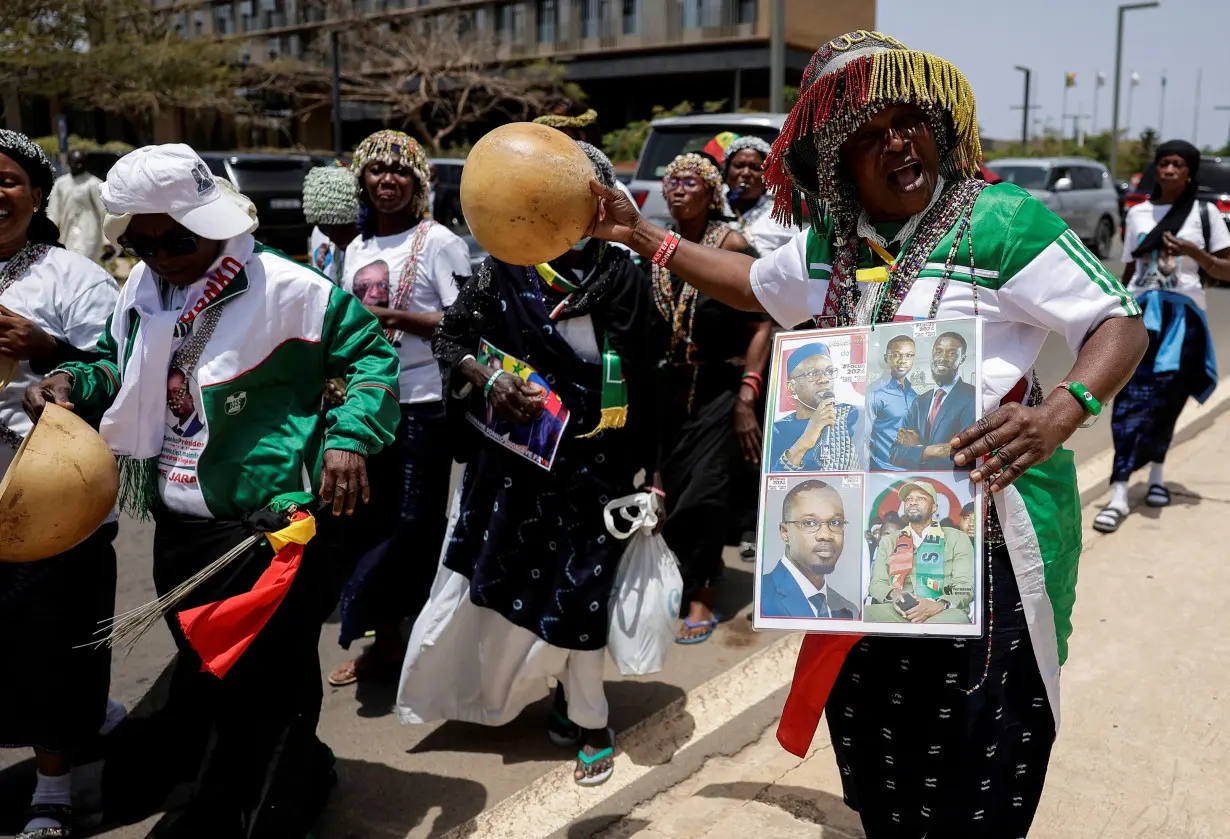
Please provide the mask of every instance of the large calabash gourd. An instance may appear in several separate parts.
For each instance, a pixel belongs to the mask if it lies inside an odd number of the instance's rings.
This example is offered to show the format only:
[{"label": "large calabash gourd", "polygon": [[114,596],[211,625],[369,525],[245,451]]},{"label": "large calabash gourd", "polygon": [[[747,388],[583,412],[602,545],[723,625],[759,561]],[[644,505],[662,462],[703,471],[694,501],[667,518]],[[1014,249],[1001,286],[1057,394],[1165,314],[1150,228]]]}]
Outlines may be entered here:
[{"label": "large calabash gourd", "polygon": [[526,122],[507,124],[485,135],[468,154],[459,187],[463,214],[477,243],[498,260],[515,265],[533,265],[547,262],[564,254],[588,232],[595,218],[596,200],[589,187],[595,176],[593,165],[574,140],[552,127]]},{"label": "large calabash gourd", "polygon": [[115,505],[119,486],[118,468],[112,452],[95,430],[73,413],[57,405],[48,404],[37,424],[19,448],[0,485],[0,562],[26,562],[55,556],[81,543],[103,523]]}]

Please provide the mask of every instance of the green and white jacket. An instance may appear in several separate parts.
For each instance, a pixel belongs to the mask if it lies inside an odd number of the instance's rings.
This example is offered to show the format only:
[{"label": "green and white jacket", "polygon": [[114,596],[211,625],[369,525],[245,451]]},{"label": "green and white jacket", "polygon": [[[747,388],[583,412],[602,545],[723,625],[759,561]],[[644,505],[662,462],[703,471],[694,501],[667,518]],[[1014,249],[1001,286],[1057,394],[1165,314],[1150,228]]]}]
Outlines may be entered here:
[{"label": "green and white jacket", "polygon": [[[1117,278],[1107,271],[1060,218],[1021,188],[1005,183],[984,188],[972,211],[973,264],[964,242],[936,318],[974,317],[977,288],[977,314],[983,319],[982,408],[987,414],[1011,393],[1016,397],[1027,393],[1033,367],[1049,332],[1061,333],[1075,354],[1090,333],[1108,318],[1140,315],[1140,309]],[[1059,667],[1066,660],[1081,543],[1081,519],[1075,465],[1071,452],[1061,448],[1049,461],[1034,468],[994,498],[1017,579],[1039,667],[1048,688],[1048,700],[1059,725]],[[822,313],[832,269],[834,226],[829,218],[821,236],[810,229],[752,266],[752,289],[768,313],[785,328],[797,326]],[[938,243],[898,310],[896,321],[927,319],[957,232],[953,229]],[[872,254],[864,243],[860,251],[859,267],[873,267]]]},{"label": "green and white jacket", "polygon": [[[277,252],[243,241],[229,273],[212,272],[187,290],[199,314],[223,305],[217,325],[188,380],[193,416],[185,422],[167,413],[168,367],[164,360],[144,363],[132,352],[152,339],[142,334],[141,306],[160,285],[144,263],[135,267],[97,344],[102,360],[63,366],[74,375],[72,398],[78,412],[97,424],[119,455],[132,455],[115,444],[106,429],[133,419],[112,407],[127,377],[154,376],[163,399],[140,400],[140,422],[157,421],[153,434],[166,436],[158,461],[157,500],[149,496],[152,487],[142,488],[144,506],[155,503],[185,514],[234,520],[290,495],[319,492],[323,451],[331,448],[370,456],[392,442],[400,416],[397,388],[399,361],[375,318],[353,296],[336,287],[318,273]],[[323,382],[339,376],[348,383],[345,402],[322,415]],[[190,456],[171,469],[167,459],[187,452]]]}]

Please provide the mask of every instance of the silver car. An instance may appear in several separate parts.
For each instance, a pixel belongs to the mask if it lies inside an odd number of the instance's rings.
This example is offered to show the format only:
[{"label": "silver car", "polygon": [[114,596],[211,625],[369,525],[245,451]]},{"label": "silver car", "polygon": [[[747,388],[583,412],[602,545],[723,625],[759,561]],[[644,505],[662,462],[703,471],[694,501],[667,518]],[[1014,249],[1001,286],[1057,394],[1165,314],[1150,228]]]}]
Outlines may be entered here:
[{"label": "silver car", "polygon": [[785,114],[743,114],[721,113],[655,119],[640,155],[635,176],[629,187],[643,214],[656,223],[663,224],[670,220],[669,210],[661,191],[665,170],[671,161],[680,154],[703,151],[706,145],[720,134],[729,131],[741,136],[750,134],[760,137],[770,143],[776,139],[785,120]]},{"label": "silver car", "polygon": [[1109,258],[1120,216],[1119,198],[1106,168],[1095,161],[1084,158],[1005,158],[987,162],[987,167],[1005,181],[1015,184],[1027,190],[1063,219],[1080,238],[1085,241],[1100,259]]}]

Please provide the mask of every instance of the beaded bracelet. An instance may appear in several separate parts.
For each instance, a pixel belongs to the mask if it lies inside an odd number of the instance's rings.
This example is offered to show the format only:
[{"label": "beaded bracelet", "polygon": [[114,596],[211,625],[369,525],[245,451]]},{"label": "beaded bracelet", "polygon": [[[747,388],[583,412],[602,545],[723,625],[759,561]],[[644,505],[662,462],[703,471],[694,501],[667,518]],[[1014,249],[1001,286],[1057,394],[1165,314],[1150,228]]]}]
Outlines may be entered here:
[{"label": "beaded bracelet", "polygon": [[647,488],[651,493],[655,494],[665,499],[666,495],[664,491],[660,488],[651,485]]},{"label": "beaded bracelet", "polygon": [[678,234],[672,231],[668,231],[666,236],[651,260],[654,265],[665,268],[673,256],[678,247],[681,240]]},{"label": "beaded bracelet", "polygon": [[489,398],[492,389],[497,379],[507,371],[501,369],[494,372],[484,386],[484,394],[485,398]]}]

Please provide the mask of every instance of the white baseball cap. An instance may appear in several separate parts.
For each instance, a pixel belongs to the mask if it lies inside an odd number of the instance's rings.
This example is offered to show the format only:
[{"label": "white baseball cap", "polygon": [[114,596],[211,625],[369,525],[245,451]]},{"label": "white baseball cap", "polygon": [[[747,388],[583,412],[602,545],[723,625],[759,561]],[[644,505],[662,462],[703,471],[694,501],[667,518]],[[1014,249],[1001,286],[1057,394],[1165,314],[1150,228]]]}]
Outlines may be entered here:
[{"label": "white baseball cap", "polygon": [[111,243],[117,243],[134,215],[167,214],[191,232],[207,240],[222,241],[256,230],[257,224],[251,204],[245,197],[241,203],[218,185],[208,167],[192,148],[184,144],[168,144],[142,147],[123,156],[114,165],[100,189],[101,197],[107,212],[103,226],[104,235]]}]

